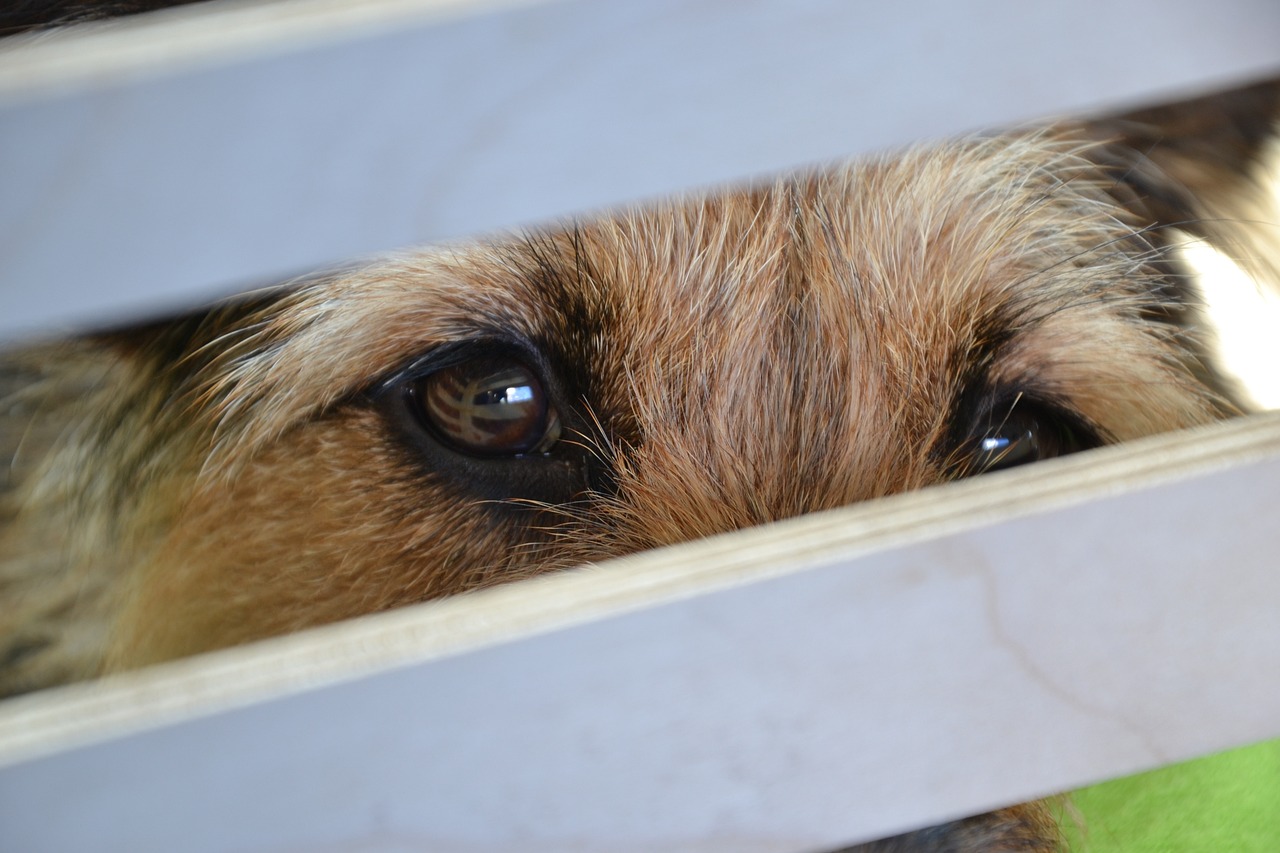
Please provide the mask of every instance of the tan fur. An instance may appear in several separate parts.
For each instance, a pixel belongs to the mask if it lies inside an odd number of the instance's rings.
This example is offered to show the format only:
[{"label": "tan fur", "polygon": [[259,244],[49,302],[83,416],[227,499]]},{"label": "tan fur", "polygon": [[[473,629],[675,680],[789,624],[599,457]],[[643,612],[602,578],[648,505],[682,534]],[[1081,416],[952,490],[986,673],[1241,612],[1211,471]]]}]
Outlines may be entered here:
[{"label": "tan fur", "polygon": [[[414,253],[178,321],[13,352],[1,366],[0,457],[13,459],[0,490],[0,637],[9,637],[0,690],[17,691],[137,666],[614,556],[947,481],[968,471],[964,399],[1011,388],[1070,411],[1107,442],[1203,423],[1237,410],[1204,362],[1193,308],[1169,295],[1171,273],[1148,201],[1117,183],[1116,156],[1153,168],[1177,168],[1113,144],[1117,126],[1104,122],[936,145],[727,193],[689,197],[550,232]],[[423,464],[400,429],[386,385],[419,357],[461,342],[499,338],[545,354],[572,422],[562,442],[587,461],[544,459],[548,477],[582,477],[570,500],[480,497],[461,476]],[[946,848],[919,833],[874,849],[1052,850],[1052,832],[1039,805],[950,826]],[[1226,184],[1243,178],[1231,164],[1209,163]],[[1196,209],[1217,212],[1231,207],[1226,194]]]}]

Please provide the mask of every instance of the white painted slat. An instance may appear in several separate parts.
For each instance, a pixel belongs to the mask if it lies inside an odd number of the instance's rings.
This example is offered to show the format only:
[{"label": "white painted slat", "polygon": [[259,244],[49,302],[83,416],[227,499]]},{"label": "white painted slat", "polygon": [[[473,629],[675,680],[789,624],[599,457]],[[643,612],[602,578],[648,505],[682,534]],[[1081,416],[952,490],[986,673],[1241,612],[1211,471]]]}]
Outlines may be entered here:
[{"label": "white painted slat", "polygon": [[1274,508],[1280,500],[1280,418],[1263,417],[1107,449],[910,495],[363,620],[0,706],[0,848],[17,850],[464,851],[791,851],[821,849],[1280,734],[1280,573],[1275,571]]},{"label": "white painted slat", "polygon": [[1280,6],[1272,0],[1223,0],[1209,12],[1200,0],[1076,0],[1070,4],[934,0],[894,3],[831,0],[579,0],[467,3],[460,0],[282,0],[195,6],[0,51],[0,335],[110,320],[178,306],[341,259],[400,246],[479,232],[981,126],[1207,88],[1279,68]]}]

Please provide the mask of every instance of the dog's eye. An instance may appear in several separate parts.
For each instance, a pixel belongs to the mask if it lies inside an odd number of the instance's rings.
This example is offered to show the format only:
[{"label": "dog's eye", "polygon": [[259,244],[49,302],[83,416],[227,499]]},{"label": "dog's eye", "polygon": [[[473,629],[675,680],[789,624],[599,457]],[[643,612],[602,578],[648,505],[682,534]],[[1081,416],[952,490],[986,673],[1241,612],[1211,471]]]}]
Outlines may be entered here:
[{"label": "dog's eye", "polygon": [[409,400],[419,418],[442,442],[458,451],[475,456],[510,456],[547,452],[560,436],[559,416],[550,403],[542,382],[532,370],[512,357],[475,357],[440,369],[414,382]]},{"label": "dog's eye", "polygon": [[1036,405],[1024,404],[1009,408],[999,422],[991,426],[976,439],[970,448],[966,467],[969,474],[979,474],[1013,467],[1086,449],[1097,444],[1066,419]]}]

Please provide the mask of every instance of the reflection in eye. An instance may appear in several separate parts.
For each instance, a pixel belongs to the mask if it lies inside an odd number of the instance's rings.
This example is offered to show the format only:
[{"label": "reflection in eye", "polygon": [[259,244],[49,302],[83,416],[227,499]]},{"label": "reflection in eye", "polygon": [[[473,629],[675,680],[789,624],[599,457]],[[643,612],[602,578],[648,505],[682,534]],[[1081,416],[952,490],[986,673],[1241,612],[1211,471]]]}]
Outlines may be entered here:
[{"label": "reflection in eye", "polygon": [[1010,468],[1083,450],[1095,443],[1084,439],[1075,428],[1060,417],[1040,406],[1029,403],[1014,403],[999,424],[990,427],[973,443],[965,470],[970,474],[977,474]]},{"label": "reflection in eye", "polygon": [[548,451],[560,436],[559,418],[536,374],[522,363],[511,357],[480,357],[438,370],[417,381],[410,398],[417,408],[418,416],[438,439],[457,450],[475,456],[513,456]]}]

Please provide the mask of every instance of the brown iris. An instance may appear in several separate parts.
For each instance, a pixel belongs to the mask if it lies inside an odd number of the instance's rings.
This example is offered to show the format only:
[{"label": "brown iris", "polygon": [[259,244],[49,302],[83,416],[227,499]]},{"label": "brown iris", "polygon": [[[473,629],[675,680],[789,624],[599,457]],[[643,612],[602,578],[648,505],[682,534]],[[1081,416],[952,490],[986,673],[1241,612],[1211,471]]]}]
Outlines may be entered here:
[{"label": "brown iris", "polygon": [[457,450],[474,456],[510,456],[548,451],[560,435],[559,419],[540,380],[535,373],[518,360],[506,357],[477,357],[435,371],[414,384],[414,397],[421,417],[442,441]]}]

